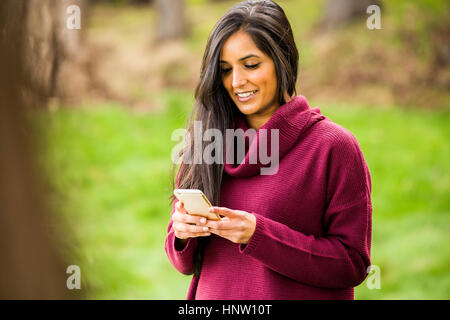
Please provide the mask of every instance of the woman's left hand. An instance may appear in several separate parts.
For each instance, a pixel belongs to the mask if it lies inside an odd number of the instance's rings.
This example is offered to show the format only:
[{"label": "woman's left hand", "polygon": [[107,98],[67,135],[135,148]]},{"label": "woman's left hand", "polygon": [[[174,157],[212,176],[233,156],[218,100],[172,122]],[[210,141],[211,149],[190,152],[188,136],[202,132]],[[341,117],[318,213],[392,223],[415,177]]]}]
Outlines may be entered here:
[{"label": "woman's left hand", "polygon": [[253,214],[240,210],[234,210],[223,207],[210,207],[210,211],[225,217],[218,221],[208,220],[206,225],[210,232],[227,239],[235,243],[247,244],[254,232],[256,227],[256,218]]}]

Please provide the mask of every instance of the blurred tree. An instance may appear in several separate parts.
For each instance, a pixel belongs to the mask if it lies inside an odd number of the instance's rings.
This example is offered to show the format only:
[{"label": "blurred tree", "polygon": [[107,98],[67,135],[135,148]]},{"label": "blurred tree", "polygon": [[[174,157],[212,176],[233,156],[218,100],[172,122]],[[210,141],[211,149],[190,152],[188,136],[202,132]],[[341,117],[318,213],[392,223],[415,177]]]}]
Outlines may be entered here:
[{"label": "blurred tree", "polygon": [[[53,68],[52,90],[51,95],[68,102],[77,103],[86,93],[90,85],[86,65],[88,57],[84,39],[87,22],[88,0],[51,0],[52,7],[53,25],[53,48],[55,51],[55,59],[53,63]],[[80,9],[81,29],[69,29],[67,21],[72,14],[66,10],[73,5],[77,5]]]},{"label": "blurred tree", "polygon": [[338,26],[343,25],[357,18],[368,17],[366,9],[371,5],[377,5],[381,7],[381,4],[379,0],[328,0],[325,5],[324,12],[319,26],[323,29],[331,29]]},{"label": "blurred tree", "polygon": [[[34,6],[39,2],[35,0],[1,0],[0,6],[0,161],[0,299],[68,299],[81,297],[77,291],[68,291],[66,269],[68,265],[64,260],[62,252],[67,253],[59,235],[63,234],[67,239],[67,234],[54,215],[50,215],[45,202],[45,194],[41,177],[37,168],[33,138],[30,134],[30,120],[26,111],[27,103],[23,94],[26,88],[32,87],[34,97],[44,100],[49,88],[47,83],[36,83],[36,81],[48,81],[52,76],[51,65],[47,64],[46,58],[53,58],[52,54],[43,49],[38,41],[47,39],[45,34],[38,38],[34,32],[34,38],[29,32],[34,28],[49,31],[48,20],[45,14],[49,12],[49,1],[38,0],[45,7],[41,8]],[[34,66],[32,73],[29,69],[32,62],[44,64]],[[42,16],[41,21],[37,20],[37,13],[29,10],[37,10]],[[33,48],[37,50],[32,54],[27,51]],[[35,19],[25,19],[31,16]],[[26,60],[33,57],[33,61]]]},{"label": "blurred tree", "polygon": [[189,33],[189,29],[188,23],[185,17],[185,7],[184,0],[156,0],[156,4],[158,19],[157,17],[156,36],[156,41],[159,43],[172,40],[180,38],[185,38]]},{"label": "blurred tree", "polygon": [[[21,37],[23,44],[21,48],[23,57],[24,69],[28,83],[27,88],[24,92],[29,105],[45,107],[48,98],[53,97],[59,98],[63,101],[71,101],[79,99],[86,91],[88,87],[88,78],[84,68],[85,55],[82,38],[85,25],[84,17],[87,9],[87,0],[1,0],[6,11],[18,16],[23,25]],[[67,10],[70,5],[77,5],[80,9],[81,29],[69,29],[66,24],[71,15]]]}]

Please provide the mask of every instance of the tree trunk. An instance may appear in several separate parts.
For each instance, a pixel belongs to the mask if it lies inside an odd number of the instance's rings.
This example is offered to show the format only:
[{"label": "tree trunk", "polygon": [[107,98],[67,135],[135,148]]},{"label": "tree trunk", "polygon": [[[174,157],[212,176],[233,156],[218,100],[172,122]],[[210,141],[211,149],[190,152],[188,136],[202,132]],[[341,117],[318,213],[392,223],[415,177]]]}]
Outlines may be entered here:
[{"label": "tree trunk", "polygon": [[185,17],[185,9],[184,0],[157,0],[156,3],[157,12],[156,41],[159,42],[163,42],[186,37],[189,32],[189,27],[187,21]]},{"label": "tree trunk", "polygon": [[[54,77],[52,80],[52,95],[63,100],[63,102],[78,103],[89,89],[89,80],[86,65],[88,58],[88,51],[86,50],[84,38],[85,34],[84,30],[87,28],[87,11],[88,9],[87,0],[53,0],[54,27],[53,32],[53,36],[54,50],[56,51],[54,65]],[[76,5],[80,8],[81,16],[81,22],[80,29],[69,29],[67,25],[67,20],[70,19],[71,14],[67,12],[67,8],[72,5]]]},{"label": "tree trunk", "polygon": [[15,21],[21,21],[23,25],[15,36],[20,39],[23,68],[27,82],[23,92],[27,100],[27,104],[36,107],[45,107],[49,98],[58,98],[64,102],[73,101],[84,95],[88,87],[88,80],[84,67],[84,62],[86,58],[83,43],[82,31],[85,26],[85,21],[82,21],[80,30],[68,30],[66,21],[71,16],[66,12],[68,5],[77,5],[81,10],[81,19],[86,14],[86,0],[2,0],[6,16],[6,26],[13,25]]},{"label": "tree trunk", "polygon": [[[0,6],[0,161],[0,299],[69,299],[78,297],[79,292],[69,291],[66,285],[66,269],[68,265],[60,253],[70,256],[58,235],[63,234],[68,237],[55,215],[51,215],[45,203],[45,195],[42,179],[37,169],[36,150],[33,146],[34,138],[30,133],[30,125],[26,110],[28,106],[23,94],[32,83],[34,97],[45,101],[52,73],[52,65],[45,62],[53,60],[53,53],[40,41],[48,41],[50,32],[48,17],[40,21],[25,18],[32,16],[30,4],[38,2],[29,0],[1,0]],[[40,0],[43,5],[40,12],[45,15],[49,12],[48,1]],[[41,33],[35,29],[33,35],[27,33],[32,26],[31,22],[36,23],[34,27],[46,32]]]}]

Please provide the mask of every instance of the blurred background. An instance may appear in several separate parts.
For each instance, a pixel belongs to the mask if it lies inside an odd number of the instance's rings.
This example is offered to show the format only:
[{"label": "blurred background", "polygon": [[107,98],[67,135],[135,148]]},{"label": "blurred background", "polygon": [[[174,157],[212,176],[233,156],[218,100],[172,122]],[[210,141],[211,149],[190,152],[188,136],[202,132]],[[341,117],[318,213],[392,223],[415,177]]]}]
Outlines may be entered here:
[{"label": "blurred background", "polygon": [[[193,0],[2,0],[0,7],[0,90],[2,94],[0,121],[1,148],[0,259],[4,265],[0,271],[0,298],[179,299],[185,299],[191,277],[179,274],[169,262],[163,249],[171,210],[169,199],[171,192],[171,150],[179,141],[171,141],[172,131],[184,127],[194,102],[193,95],[207,38],[215,23],[237,1]],[[379,268],[380,289],[376,289],[365,281],[355,290],[355,299],[450,299],[450,151],[450,3],[444,0],[394,1],[332,0],[279,0],[292,25],[300,56],[297,92],[307,97],[312,107],[319,107],[323,114],[350,130],[359,141],[371,173],[373,213],[372,264]],[[68,265],[78,265],[81,271],[81,290],[68,290],[66,285]],[[372,4],[380,6],[380,29],[369,29],[367,7]],[[67,28],[76,25],[77,11],[67,10],[72,4],[79,7],[80,29]]]}]

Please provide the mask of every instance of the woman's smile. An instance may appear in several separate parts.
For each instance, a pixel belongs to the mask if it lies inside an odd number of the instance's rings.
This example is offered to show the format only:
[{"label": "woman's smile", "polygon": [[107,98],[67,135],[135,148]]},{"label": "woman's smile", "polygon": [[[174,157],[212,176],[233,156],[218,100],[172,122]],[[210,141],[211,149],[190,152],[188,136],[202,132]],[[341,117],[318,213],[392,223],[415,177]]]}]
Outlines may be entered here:
[{"label": "woman's smile", "polygon": [[258,91],[259,90],[251,90],[253,91],[249,91],[241,93],[236,93],[236,95],[239,101],[242,102],[247,102],[251,100],[255,95]]}]

